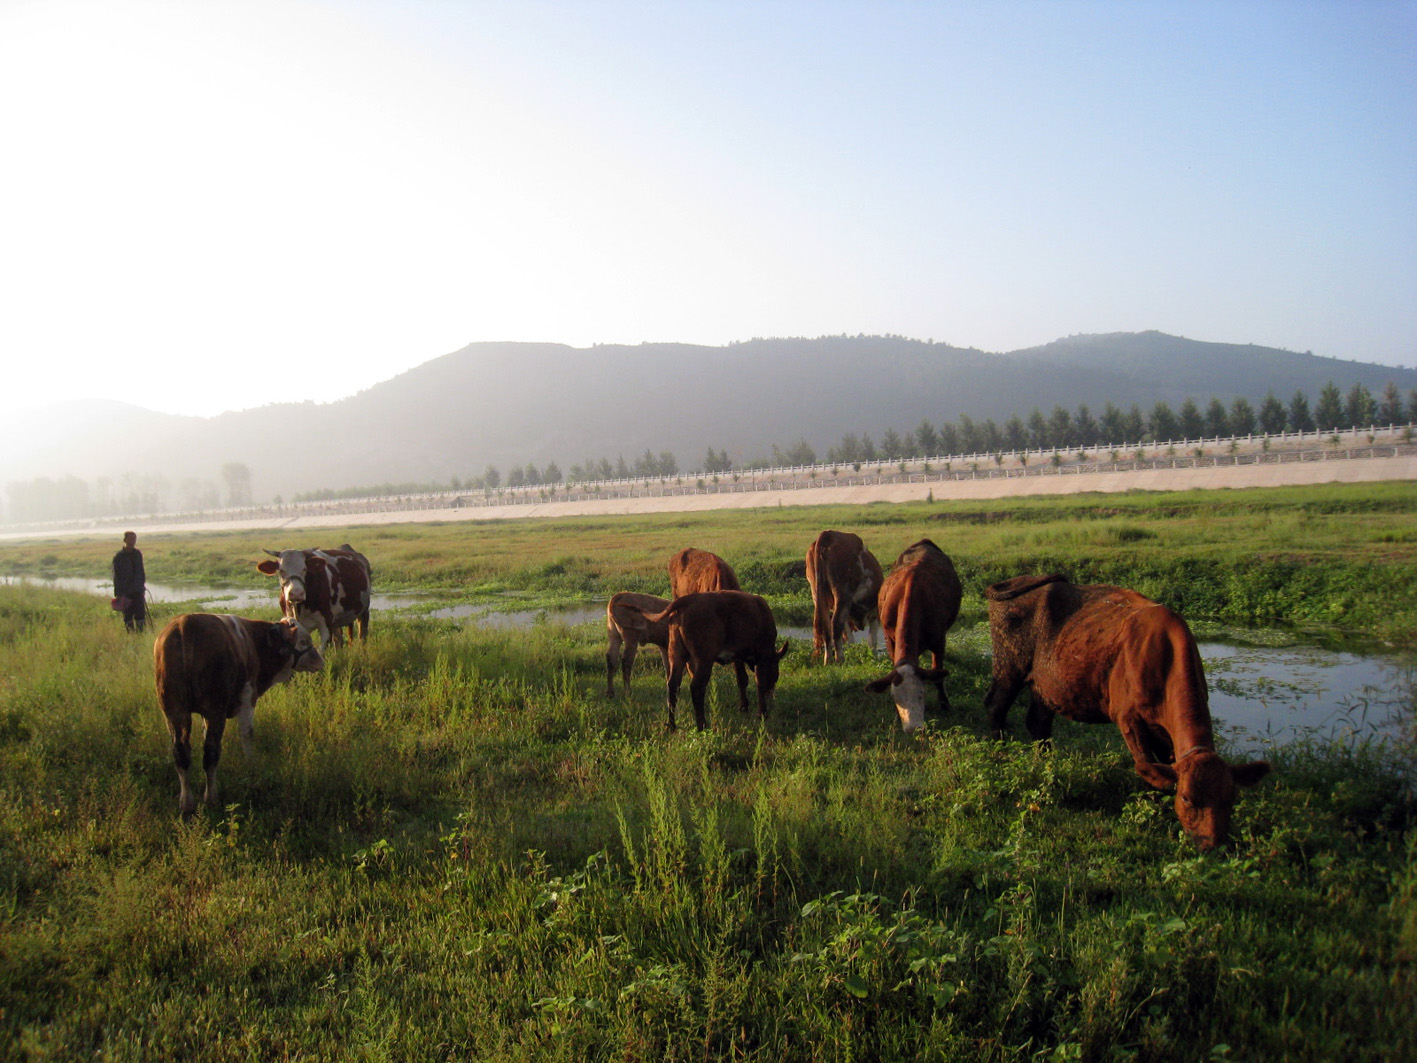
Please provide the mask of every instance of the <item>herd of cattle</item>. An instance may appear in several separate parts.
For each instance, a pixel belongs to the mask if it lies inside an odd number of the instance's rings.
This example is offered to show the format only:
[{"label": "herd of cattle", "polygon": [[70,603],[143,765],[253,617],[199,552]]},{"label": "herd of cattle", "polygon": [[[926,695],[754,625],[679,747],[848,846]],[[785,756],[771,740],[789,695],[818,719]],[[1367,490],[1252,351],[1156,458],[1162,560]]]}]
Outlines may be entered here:
[{"label": "herd of cattle", "polygon": [[[1202,664],[1193,635],[1180,615],[1132,591],[1109,586],[1072,584],[1059,574],[1012,578],[985,588],[993,657],[991,686],[984,702],[992,731],[1002,738],[1010,706],[1026,685],[1032,692],[1025,725],[1035,741],[1049,740],[1055,713],[1080,722],[1116,724],[1141,778],[1156,788],[1176,791],[1175,807],[1182,826],[1204,850],[1225,842],[1238,787],[1253,785],[1271,770],[1266,761],[1230,766],[1216,753]],[[258,571],[278,577],[282,620],[271,622],[202,613],[178,615],[158,635],[154,649],[157,696],[171,733],[183,814],[194,812],[197,800],[189,787],[192,715],[206,721],[203,761],[208,805],[219,805],[216,772],[225,722],[235,717],[249,756],[255,703],[265,691],[300,671],[320,671],[326,650],[356,630],[365,638],[369,620],[371,568],[368,559],[346,544],[337,549],[268,551]],[[941,709],[948,709],[944,664],[946,634],[958,616],[963,589],[951,559],[926,538],[902,551],[887,576],[857,534],[827,530],[806,551],[806,572],[813,605],[813,657],[838,663],[852,631],[867,630],[874,653],[877,627],[883,631],[890,672],[865,687],[871,693],[891,692],[904,731],[916,731],[924,724],[927,683],[935,688]],[[759,717],[768,713],[788,642],[778,646],[775,617],[763,597],[743,591],[731,566],[711,552],[688,548],[669,560],[671,599],[630,592],[615,593],[607,604],[606,696],[614,697],[617,670],[626,693],[639,645],[658,646],[665,664],[669,728],[675,728],[678,693],[687,668],[696,726],[706,728],[704,701],[714,663],[733,664],[741,709],[748,710],[749,669],[755,674]]]}]

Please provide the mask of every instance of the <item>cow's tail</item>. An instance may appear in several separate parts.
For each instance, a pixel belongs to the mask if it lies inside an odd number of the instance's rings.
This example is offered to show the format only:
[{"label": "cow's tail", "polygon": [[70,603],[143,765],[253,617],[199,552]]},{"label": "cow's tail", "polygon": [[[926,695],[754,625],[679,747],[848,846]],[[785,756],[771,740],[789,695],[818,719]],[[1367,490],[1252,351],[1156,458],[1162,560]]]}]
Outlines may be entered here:
[{"label": "cow's tail", "polygon": [[812,592],[814,601],[813,617],[814,635],[814,643],[820,646],[825,654],[830,654],[832,645],[831,593],[828,562],[820,535],[814,546],[816,550],[816,563],[814,568]]}]

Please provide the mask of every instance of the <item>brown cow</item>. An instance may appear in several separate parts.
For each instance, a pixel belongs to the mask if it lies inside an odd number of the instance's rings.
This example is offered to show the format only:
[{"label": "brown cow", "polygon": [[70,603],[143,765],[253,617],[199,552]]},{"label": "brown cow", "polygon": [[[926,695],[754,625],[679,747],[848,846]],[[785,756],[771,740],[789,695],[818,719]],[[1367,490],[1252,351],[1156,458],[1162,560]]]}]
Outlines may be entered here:
[{"label": "brown cow", "polygon": [[173,741],[173,753],[180,784],[179,806],[183,815],[194,812],[197,804],[187,782],[191,761],[191,716],[196,713],[206,721],[203,763],[206,779],[205,802],[213,808],[220,802],[216,774],[226,720],[236,717],[247,757],[254,755],[254,709],[257,699],[274,684],[287,682],[295,671],[314,672],[323,668],[323,657],[308,633],[292,617],[273,622],[204,613],[179,614],[162,629],[153,647],[157,697]]},{"label": "brown cow", "polygon": [[1204,851],[1227,840],[1237,786],[1254,785],[1272,770],[1267,762],[1257,761],[1231,767],[1216,754],[1203,667],[1192,632],[1179,615],[1131,590],[1101,585],[1075,585],[1058,575],[1017,577],[986,588],[993,653],[992,684],[985,700],[991,727],[1002,736],[1011,703],[1026,684],[1033,689],[1025,726],[1039,742],[1050,738],[1054,712],[1083,723],[1114,723],[1122,733],[1139,775],[1156,789],[1177,789],[1176,810],[1182,825]]},{"label": "brown cow", "polygon": [[668,566],[672,599],[693,593],[727,590],[742,590],[732,567],[720,557],[710,552],[694,548],[685,548],[669,559]]},{"label": "brown cow", "polygon": [[[668,627],[665,623],[651,624],[641,622],[645,613],[662,613],[670,604],[669,600],[652,595],[630,592],[618,592],[612,596],[607,604],[607,627],[608,647],[606,653],[607,681],[607,697],[615,697],[614,682],[617,668],[623,671],[623,692],[628,696],[633,665],[640,643],[648,643],[658,647],[667,666]],[[635,612],[627,615],[626,605],[635,607]]]},{"label": "brown cow", "polygon": [[806,575],[813,602],[813,656],[820,652],[824,663],[843,660],[843,648],[851,632],[869,626],[870,645],[874,652],[876,644],[876,629],[879,625],[877,596],[883,581],[882,568],[858,535],[828,530],[822,532],[808,549],[806,556]]},{"label": "brown cow", "polygon": [[[941,712],[950,709],[943,681],[947,673],[943,667],[946,634],[958,616],[962,594],[960,581],[950,558],[928,539],[923,539],[904,550],[881,586],[878,598],[879,615],[892,668],[887,675],[866,685],[867,692],[878,693],[891,689],[904,732],[912,732],[924,725],[925,699],[924,682],[931,682],[937,689]],[[918,657],[927,650],[932,654],[933,668],[921,669]]]},{"label": "brown cow", "polygon": [[627,605],[623,617],[642,632],[657,623],[667,625],[669,635],[667,691],[669,729],[675,730],[678,692],[686,666],[691,676],[690,689],[698,730],[706,729],[704,701],[714,663],[735,663],[741,709],[748,710],[746,669],[752,667],[756,673],[759,718],[766,716],[779,674],[779,661],[788,649],[788,641],[776,648],[776,626],[770,607],[762,597],[738,591],[692,593],[675,599],[662,613],[648,614]]},{"label": "brown cow", "polygon": [[368,559],[347,543],[336,549],[264,551],[274,559],[257,562],[258,572],[279,577],[282,615],[295,618],[307,631],[319,629],[323,647],[343,641],[344,628],[352,633],[357,622],[360,639],[366,638],[370,612],[371,568]]}]

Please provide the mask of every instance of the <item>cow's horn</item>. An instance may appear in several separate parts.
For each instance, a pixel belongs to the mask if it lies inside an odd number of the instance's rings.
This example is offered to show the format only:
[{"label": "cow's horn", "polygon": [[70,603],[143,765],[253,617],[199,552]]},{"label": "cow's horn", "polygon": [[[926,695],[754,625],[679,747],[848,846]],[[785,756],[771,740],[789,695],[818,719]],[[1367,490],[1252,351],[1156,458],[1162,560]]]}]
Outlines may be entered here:
[{"label": "cow's horn", "polygon": [[273,557],[279,558],[281,556],[279,552],[268,550],[270,549],[266,549],[262,551]]}]

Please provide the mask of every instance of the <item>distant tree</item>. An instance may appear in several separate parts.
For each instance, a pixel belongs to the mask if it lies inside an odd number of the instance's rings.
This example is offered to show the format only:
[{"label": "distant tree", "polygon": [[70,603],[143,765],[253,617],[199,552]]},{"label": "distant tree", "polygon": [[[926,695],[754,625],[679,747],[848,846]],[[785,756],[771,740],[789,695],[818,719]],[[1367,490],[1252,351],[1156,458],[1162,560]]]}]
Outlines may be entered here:
[{"label": "distant tree", "polygon": [[488,464],[482,477],[485,488],[489,490],[496,490],[501,482],[501,475],[496,466]]},{"label": "distant tree", "polygon": [[631,468],[626,462],[622,454],[617,455],[613,478],[618,479],[630,479],[633,475]]},{"label": "distant tree", "polygon": [[1178,426],[1183,438],[1188,439],[1198,439],[1204,434],[1205,420],[1197,404],[1190,396],[1183,401],[1178,413]]},{"label": "distant tree", "polygon": [[940,443],[938,434],[934,426],[927,420],[923,420],[914,431],[916,449],[921,456],[934,456],[938,454],[940,449]]},{"label": "distant tree", "polygon": [[1124,442],[1124,414],[1113,402],[1107,401],[1104,405],[1104,409],[1099,421],[1099,430],[1102,442],[1113,444]]},{"label": "distant tree", "polygon": [[561,482],[563,477],[562,471],[555,461],[549,462],[541,474],[541,482],[547,484],[557,484]]},{"label": "distant tree", "polygon": [[905,456],[905,446],[897,433],[893,428],[889,428],[882,434],[879,450],[881,457],[888,460],[894,460]]},{"label": "distant tree", "polygon": [[1412,389],[1408,391],[1407,401],[1406,416],[1409,422],[1417,422],[1417,389]]},{"label": "distant tree", "polygon": [[1347,427],[1357,428],[1373,426],[1377,415],[1377,404],[1368,390],[1360,381],[1352,386],[1345,400],[1344,411]]},{"label": "distant tree", "polygon": [[1283,432],[1286,422],[1286,412],[1283,404],[1271,390],[1266,395],[1259,411],[1258,418],[1260,431],[1267,435]]},{"label": "distant tree", "polygon": [[862,434],[861,441],[861,461],[876,461],[878,457],[878,452],[875,444],[872,440],[869,434]]},{"label": "distant tree", "polygon": [[969,415],[961,414],[958,421],[960,453],[965,454],[973,454],[982,451],[982,442],[979,427]]},{"label": "distant tree", "polygon": [[1027,430],[1025,424],[1018,415],[1014,413],[1005,424],[1003,431],[1006,446],[1012,451],[1020,451],[1026,448],[1027,442]]},{"label": "distant tree", "polygon": [[1313,432],[1317,428],[1310,409],[1308,398],[1302,390],[1296,390],[1288,405],[1286,413],[1286,429],[1291,432]]},{"label": "distant tree", "polygon": [[804,438],[800,438],[793,446],[784,451],[774,444],[773,449],[774,464],[788,466],[816,465],[816,453]]},{"label": "distant tree", "polygon": [[1230,435],[1235,436],[1249,436],[1253,434],[1257,426],[1257,418],[1252,404],[1243,396],[1237,396],[1232,402],[1229,413]]},{"label": "distant tree", "polygon": [[1080,446],[1094,446],[1100,437],[1100,424],[1091,412],[1086,403],[1080,403],[1073,417],[1073,430],[1074,444]]},{"label": "distant tree", "polygon": [[1177,438],[1178,432],[1178,422],[1175,414],[1168,403],[1159,400],[1154,406],[1148,418],[1148,431],[1152,439],[1158,442],[1168,441]]},{"label": "distant tree", "polygon": [[1229,418],[1228,413],[1222,401],[1217,397],[1212,397],[1206,409],[1205,416],[1205,434],[1214,437],[1220,437],[1229,435]]},{"label": "distant tree", "polygon": [[1404,422],[1404,407],[1398,387],[1393,381],[1388,381],[1384,386],[1378,404],[1378,422],[1385,425],[1396,425]]},{"label": "distant tree", "polygon": [[250,506],[252,501],[251,470],[242,462],[228,462],[221,467],[221,474],[227,489],[228,505],[233,507]]},{"label": "distant tree", "polygon": [[1027,423],[1028,449],[1039,450],[1046,450],[1049,445],[1049,431],[1047,417],[1035,406],[1028,415]]},{"label": "distant tree", "polygon": [[1330,381],[1322,388],[1314,413],[1317,428],[1323,432],[1348,426],[1343,424],[1344,414],[1342,394],[1336,384]]},{"label": "distant tree", "polygon": [[665,451],[660,453],[656,462],[657,473],[662,477],[669,477],[677,474],[679,470],[677,460],[671,452]]},{"label": "distant tree", "polygon": [[1072,416],[1067,409],[1059,405],[1055,405],[1048,419],[1049,439],[1049,446],[1056,450],[1065,449],[1073,445],[1074,441],[1074,428]]},{"label": "distant tree", "polygon": [[507,477],[507,486],[510,488],[516,488],[526,485],[526,480],[525,473],[521,465],[515,465],[508,470]]},{"label": "distant tree", "polygon": [[961,453],[960,437],[958,427],[952,422],[946,422],[941,425],[939,432],[941,453],[949,455]]},{"label": "distant tree", "polygon": [[995,453],[999,452],[1003,446],[1003,434],[993,419],[986,419],[980,427],[979,432],[981,446],[979,450],[984,452]]},{"label": "distant tree", "polygon": [[703,464],[703,471],[710,473],[728,472],[733,465],[727,455],[726,449],[717,453],[713,448],[709,446]]},{"label": "distant tree", "polygon": [[1145,438],[1146,426],[1145,418],[1138,404],[1132,403],[1123,415],[1123,421],[1124,441],[1130,444],[1140,443]]}]

